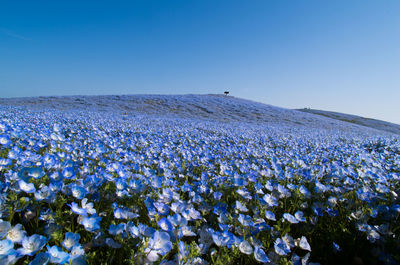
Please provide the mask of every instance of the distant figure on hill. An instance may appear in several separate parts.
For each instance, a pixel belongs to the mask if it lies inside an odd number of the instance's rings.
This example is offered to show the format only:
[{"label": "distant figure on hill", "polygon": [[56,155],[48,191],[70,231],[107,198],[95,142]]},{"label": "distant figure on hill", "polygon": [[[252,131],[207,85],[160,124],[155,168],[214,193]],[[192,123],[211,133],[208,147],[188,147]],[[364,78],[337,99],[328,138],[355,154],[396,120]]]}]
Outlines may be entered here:
[{"label": "distant figure on hill", "polygon": [[225,91],[224,94],[227,95],[229,94],[229,91]]}]

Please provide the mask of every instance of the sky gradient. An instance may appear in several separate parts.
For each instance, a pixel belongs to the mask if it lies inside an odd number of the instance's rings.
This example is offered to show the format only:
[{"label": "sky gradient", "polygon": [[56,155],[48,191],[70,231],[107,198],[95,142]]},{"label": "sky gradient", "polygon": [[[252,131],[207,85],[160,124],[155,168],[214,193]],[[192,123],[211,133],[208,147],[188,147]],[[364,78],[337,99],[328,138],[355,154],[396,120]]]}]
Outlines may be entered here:
[{"label": "sky gradient", "polygon": [[220,93],[229,89],[231,95],[287,108],[299,108],[306,107],[348,113],[400,123],[400,1],[394,0],[373,1],[369,0],[301,1],[272,1],[198,0],[164,1],[141,0],[141,1],[4,1],[0,2],[0,97],[44,96],[51,95],[150,94],[189,94]]}]

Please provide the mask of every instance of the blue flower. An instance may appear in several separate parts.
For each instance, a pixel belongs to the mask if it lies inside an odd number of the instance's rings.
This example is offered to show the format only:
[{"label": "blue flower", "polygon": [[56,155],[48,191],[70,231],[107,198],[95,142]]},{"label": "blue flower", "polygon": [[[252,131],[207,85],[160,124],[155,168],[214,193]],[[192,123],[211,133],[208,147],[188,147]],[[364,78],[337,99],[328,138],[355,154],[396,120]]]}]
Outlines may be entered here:
[{"label": "blue flower", "polygon": [[85,228],[87,231],[91,232],[95,232],[95,231],[100,229],[100,222],[102,218],[103,217],[99,217],[93,216],[91,217],[84,217],[80,222]]},{"label": "blue flower", "polygon": [[245,205],[243,205],[240,201],[236,201],[236,209],[240,211],[241,212],[247,212],[248,210]]},{"label": "blue flower", "polygon": [[283,216],[284,219],[293,224],[297,224],[299,221],[292,215],[288,213],[284,213]]},{"label": "blue flower", "polygon": [[117,225],[110,224],[108,231],[111,235],[116,235],[124,233],[125,227],[126,229],[126,225],[125,223],[121,223]]},{"label": "blue flower", "polygon": [[238,221],[244,226],[249,226],[253,225],[253,223],[251,217],[252,216],[247,215],[239,214]]},{"label": "blue flower", "polygon": [[239,245],[239,250],[243,253],[249,255],[253,253],[253,249],[249,242],[245,240],[243,240]]},{"label": "blue flower", "polygon": [[302,236],[300,240],[299,241],[298,246],[302,249],[304,250],[311,251],[311,248],[306,238],[307,237]]},{"label": "blue flower", "polygon": [[172,248],[172,241],[171,243],[169,233],[156,231],[153,236],[153,237],[149,239],[148,246],[145,250],[145,253],[147,253],[147,258],[150,262],[154,262],[158,260],[159,259],[159,255],[163,256],[167,254]]},{"label": "blue flower", "polygon": [[47,252],[50,256],[50,262],[52,263],[61,264],[65,264],[69,262],[70,256],[69,254],[63,251],[62,250],[61,248],[57,246],[53,246],[51,247],[47,246],[48,250]]},{"label": "blue flower", "polygon": [[87,210],[83,208],[80,208],[76,202],[72,202],[71,204],[67,204],[69,207],[70,205],[71,210],[75,213],[82,216],[87,216]]},{"label": "blue flower", "polygon": [[159,202],[154,202],[153,204],[154,206],[161,215],[167,215],[169,212],[169,206],[163,203]]},{"label": "blue flower", "polygon": [[269,220],[274,221],[276,221],[275,214],[271,211],[266,211],[265,213],[265,217]]},{"label": "blue flower", "polygon": [[73,184],[71,188],[71,192],[73,196],[74,197],[78,199],[80,199],[84,198],[87,193],[86,189],[83,187],[76,184]]},{"label": "blue flower", "polygon": [[213,193],[213,196],[215,200],[220,200],[223,194],[221,192],[217,191]]},{"label": "blue flower", "polygon": [[39,252],[35,257],[29,264],[30,265],[45,265],[49,263],[50,261],[50,254],[46,252]]},{"label": "blue flower", "polygon": [[66,232],[68,233],[65,233],[65,238],[62,244],[68,251],[72,249],[75,246],[79,245],[79,241],[81,236],[80,235],[80,234],[70,232]]},{"label": "blue flower", "polygon": [[11,240],[7,239],[5,239],[0,241],[0,256],[5,256],[9,255],[14,252],[15,252],[14,248],[14,244]]},{"label": "blue flower", "polygon": [[265,194],[263,197],[263,200],[267,203],[268,207],[273,207],[278,206],[278,202],[276,198],[273,196],[269,194]]},{"label": "blue flower", "polygon": [[268,263],[270,261],[268,257],[265,253],[264,250],[257,246],[255,246],[254,252],[254,256],[257,261],[263,263]]},{"label": "blue flower", "polygon": [[26,234],[26,231],[22,230],[22,226],[21,224],[17,224],[12,228],[8,230],[7,235],[7,239],[8,239],[15,243],[21,243]]},{"label": "blue flower", "polygon": [[0,136],[0,144],[4,147],[8,147],[10,146],[12,142],[9,136],[7,135],[3,135],[5,134],[1,135]]},{"label": "blue flower", "polygon": [[66,179],[73,179],[71,178],[75,177],[75,172],[73,168],[71,167],[67,167],[65,168],[64,168],[62,172],[62,176]]},{"label": "blue flower", "polygon": [[303,216],[303,212],[301,211],[297,211],[294,215],[296,219],[300,222],[304,222],[306,221],[304,217]]},{"label": "blue flower", "polygon": [[290,253],[291,252],[289,247],[285,241],[280,238],[277,238],[274,243],[274,248],[276,253],[281,256],[284,256]]},{"label": "blue flower", "polygon": [[1,238],[5,237],[8,232],[11,228],[11,224],[7,221],[4,221],[0,219],[0,238]]},{"label": "blue flower", "polygon": [[126,226],[126,230],[133,238],[140,237],[140,231],[138,227],[134,225],[134,223],[130,221],[129,221]]},{"label": "blue flower", "polygon": [[159,227],[165,231],[172,231],[173,227],[173,226],[169,220],[166,218],[164,217],[160,219],[157,224],[158,224]]},{"label": "blue flower", "polygon": [[21,179],[18,182],[19,188],[23,191],[27,193],[34,193],[36,191],[35,187],[33,183],[28,183]]},{"label": "blue flower", "polygon": [[35,234],[29,237],[25,237],[22,241],[22,248],[20,248],[16,251],[22,255],[26,255],[31,256],[35,254],[38,251],[43,248],[47,241],[45,237],[41,235]]}]

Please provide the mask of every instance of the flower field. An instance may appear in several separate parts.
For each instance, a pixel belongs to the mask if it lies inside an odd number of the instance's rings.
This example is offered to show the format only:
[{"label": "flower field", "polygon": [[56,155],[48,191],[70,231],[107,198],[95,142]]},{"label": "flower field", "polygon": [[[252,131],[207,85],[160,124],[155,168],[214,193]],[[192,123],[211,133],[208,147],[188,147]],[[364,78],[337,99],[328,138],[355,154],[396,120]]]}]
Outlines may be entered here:
[{"label": "flower field", "polygon": [[100,112],[60,111],[30,111],[11,107],[0,110],[0,264],[292,264],[400,264],[400,138],[388,134],[380,135],[367,131],[356,132],[316,128],[297,127],[274,124],[267,126],[236,122],[224,123],[193,119],[133,117]]}]

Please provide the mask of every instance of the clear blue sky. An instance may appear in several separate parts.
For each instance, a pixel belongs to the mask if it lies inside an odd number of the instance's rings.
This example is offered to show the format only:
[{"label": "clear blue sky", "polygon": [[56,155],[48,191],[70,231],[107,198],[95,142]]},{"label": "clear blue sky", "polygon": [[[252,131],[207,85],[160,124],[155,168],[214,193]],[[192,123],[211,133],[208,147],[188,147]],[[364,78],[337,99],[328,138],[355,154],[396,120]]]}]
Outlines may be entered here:
[{"label": "clear blue sky", "polygon": [[293,1],[277,0],[273,1],[165,0],[131,1],[0,1],[0,97],[93,94],[155,94],[220,93],[227,89],[235,96],[289,108],[308,107],[350,113],[400,123],[400,0],[369,0]]}]

